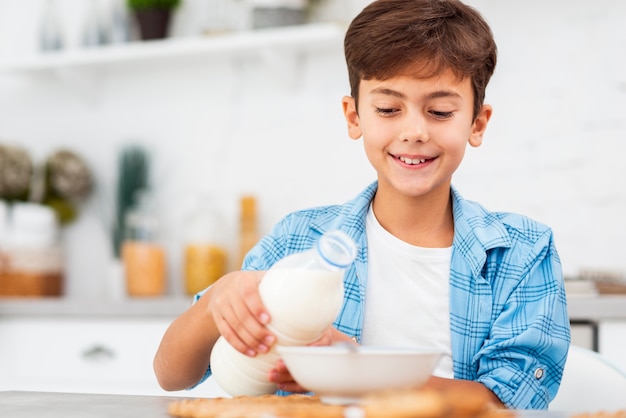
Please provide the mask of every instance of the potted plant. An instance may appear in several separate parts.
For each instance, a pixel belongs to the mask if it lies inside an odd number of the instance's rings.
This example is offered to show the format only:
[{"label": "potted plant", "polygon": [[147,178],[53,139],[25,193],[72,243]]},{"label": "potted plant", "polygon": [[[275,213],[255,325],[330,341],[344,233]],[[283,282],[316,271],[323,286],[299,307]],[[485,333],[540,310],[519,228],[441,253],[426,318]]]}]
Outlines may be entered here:
[{"label": "potted plant", "polygon": [[138,24],[141,40],[161,39],[167,36],[170,24],[172,12],[180,5],[181,0],[127,0],[127,5],[134,15]]}]

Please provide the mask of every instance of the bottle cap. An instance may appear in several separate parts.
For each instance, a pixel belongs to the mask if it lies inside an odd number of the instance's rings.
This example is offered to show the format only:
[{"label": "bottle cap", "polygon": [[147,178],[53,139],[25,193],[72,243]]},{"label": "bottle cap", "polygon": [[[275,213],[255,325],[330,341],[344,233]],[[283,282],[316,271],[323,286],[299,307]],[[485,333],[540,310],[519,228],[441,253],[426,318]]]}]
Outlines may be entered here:
[{"label": "bottle cap", "polygon": [[317,248],[318,252],[324,261],[330,266],[338,268],[346,268],[353,262],[356,257],[356,245],[353,239],[345,233],[339,230],[333,230],[325,233],[317,242]]}]

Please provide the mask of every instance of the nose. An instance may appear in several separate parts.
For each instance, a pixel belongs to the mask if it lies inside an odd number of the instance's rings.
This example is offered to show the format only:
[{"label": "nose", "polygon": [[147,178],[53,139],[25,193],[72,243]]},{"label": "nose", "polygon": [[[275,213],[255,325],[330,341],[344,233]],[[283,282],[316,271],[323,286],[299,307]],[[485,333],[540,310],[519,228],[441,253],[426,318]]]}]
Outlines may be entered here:
[{"label": "nose", "polygon": [[399,139],[403,142],[424,142],[428,141],[428,134],[424,117],[418,114],[414,113],[415,114],[407,114],[403,121],[402,127],[401,134]]}]

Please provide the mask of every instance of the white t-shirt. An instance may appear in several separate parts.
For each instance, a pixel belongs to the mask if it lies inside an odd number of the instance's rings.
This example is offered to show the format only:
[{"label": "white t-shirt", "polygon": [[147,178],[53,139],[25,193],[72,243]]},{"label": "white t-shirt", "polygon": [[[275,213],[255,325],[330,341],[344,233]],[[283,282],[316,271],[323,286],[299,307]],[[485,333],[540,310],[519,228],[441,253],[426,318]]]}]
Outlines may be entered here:
[{"label": "white t-shirt", "polygon": [[364,319],[361,344],[369,346],[406,347],[422,347],[439,350],[445,354],[432,374],[441,377],[453,378],[449,316],[449,277],[452,248],[425,248],[413,246],[397,238],[384,229],[377,220],[370,205],[366,220],[366,227],[368,243],[368,277],[364,309]]}]

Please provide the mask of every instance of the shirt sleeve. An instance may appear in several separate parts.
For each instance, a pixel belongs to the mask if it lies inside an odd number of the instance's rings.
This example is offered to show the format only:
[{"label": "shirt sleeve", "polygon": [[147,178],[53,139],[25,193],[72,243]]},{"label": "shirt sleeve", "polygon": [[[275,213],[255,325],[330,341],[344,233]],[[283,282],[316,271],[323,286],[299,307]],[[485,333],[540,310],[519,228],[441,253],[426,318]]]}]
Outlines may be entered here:
[{"label": "shirt sleeve", "polygon": [[[495,393],[507,407],[518,409],[547,409],[550,401],[555,397],[559,387],[570,341],[570,328],[560,261],[554,245],[551,232],[547,231],[542,239],[538,240],[525,259],[521,257],[519,281],[499,278],[499,282],[494,282],[494,304],[492,308],[493,322],[489,336],[476,356],[478,367],[478,380]],[[498,268],[506,271],[509,264],[504,262]]]}]

